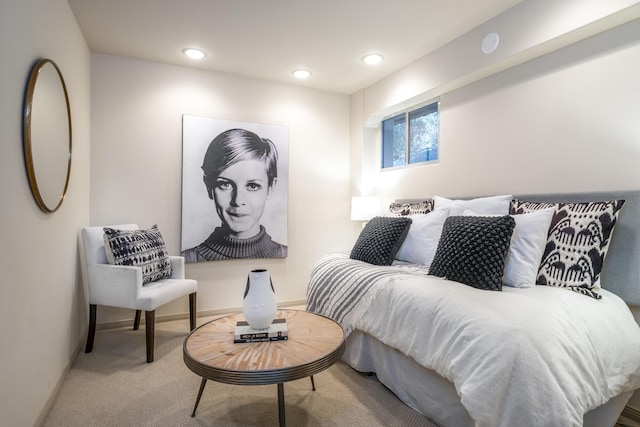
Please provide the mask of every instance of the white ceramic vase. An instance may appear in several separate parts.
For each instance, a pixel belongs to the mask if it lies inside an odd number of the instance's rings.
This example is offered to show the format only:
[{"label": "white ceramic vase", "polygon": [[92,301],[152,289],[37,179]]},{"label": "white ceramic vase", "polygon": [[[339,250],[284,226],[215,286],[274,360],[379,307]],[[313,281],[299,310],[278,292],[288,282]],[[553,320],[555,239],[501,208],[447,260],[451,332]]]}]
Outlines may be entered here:
[{"label": "white ceramic vase", "polygon": [[272,282],[268,271],[264,269],[252,270],[248,275],[246,288],[243,301],[243,313],[246,320],[252,329],[265,329],[270,326],[277,312],[277,306],[275,294]]}]

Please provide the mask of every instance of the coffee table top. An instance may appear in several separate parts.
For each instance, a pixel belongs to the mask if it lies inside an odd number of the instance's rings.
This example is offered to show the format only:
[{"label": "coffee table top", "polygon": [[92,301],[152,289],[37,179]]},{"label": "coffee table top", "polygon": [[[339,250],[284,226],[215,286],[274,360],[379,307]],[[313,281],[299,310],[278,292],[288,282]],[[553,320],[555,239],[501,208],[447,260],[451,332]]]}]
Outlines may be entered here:
[{"label": "coffee table top", "polygon": [[185,363],[190,370],[204,378],[225,383],[251,385],[282,383],[314,375],[331,366],[338,360],[344,349],[344,333],[340,325],[327,317],[300,310],[278,310],[275,318],[285,318],[288,326],[288,340],[233,344],[233,339],[236,322],[245,318],[242,314],[235,314],[219,318],[202,325],[190,333],[184,341],[183,356]]}]

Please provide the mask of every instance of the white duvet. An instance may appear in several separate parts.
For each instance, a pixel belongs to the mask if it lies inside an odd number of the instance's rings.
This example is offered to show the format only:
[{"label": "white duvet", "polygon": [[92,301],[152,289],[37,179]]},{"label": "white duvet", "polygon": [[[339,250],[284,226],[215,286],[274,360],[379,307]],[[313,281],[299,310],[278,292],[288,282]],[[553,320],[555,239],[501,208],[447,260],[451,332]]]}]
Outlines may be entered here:
[{"label": "white duvet", "polygon": [[370,289],[352,318],[353,326],[411,357],[423,366],[434,370],[454,384],[463,405],[478,426],[530,427],[545,426],[581,426],[584,413],[602,404],[619,393],[640,388],[640,329],[624,302],[612,293],[602,290],[603,299],[598,300],[564,289],[539,286],[527,289],[504,287],[502,292],[479,290],[462,284],[433,277],[408,276],[382,280]]}]

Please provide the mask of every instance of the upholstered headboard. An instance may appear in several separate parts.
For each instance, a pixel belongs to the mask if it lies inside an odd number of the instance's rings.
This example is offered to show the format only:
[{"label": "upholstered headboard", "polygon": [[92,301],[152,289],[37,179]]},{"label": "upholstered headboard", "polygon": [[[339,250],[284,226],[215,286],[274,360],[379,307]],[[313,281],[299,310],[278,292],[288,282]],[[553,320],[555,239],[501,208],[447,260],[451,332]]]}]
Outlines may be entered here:
[{"label": "upholstered headboard", "polygon": [[[514,195],[514,197],[522,200],[554,203],[561,202],[576,202],[603,201],[623,199],[626,201],[624,206],[620,212],[601,275],[601,286],[606,289],[617,294],[630,305],[640,307],[640,190],[623,191],[543,194]],[[426,198],[418,199],[400,199],[395,201],[399,203],[408,203],[422,201]],[[461,197],[466,200],[472,197]]]}]

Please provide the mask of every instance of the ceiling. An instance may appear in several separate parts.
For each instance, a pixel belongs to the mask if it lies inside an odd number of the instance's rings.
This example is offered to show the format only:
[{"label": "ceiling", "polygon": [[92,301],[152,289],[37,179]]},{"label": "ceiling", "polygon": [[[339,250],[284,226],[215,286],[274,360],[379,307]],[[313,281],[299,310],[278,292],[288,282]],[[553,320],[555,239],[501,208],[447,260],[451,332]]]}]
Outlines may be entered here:
[{"label": "ceiling", "polygon": [[[520,2],[522,0],[325,0],[319,1],[287,0],[67,0],[92,52],[116,55],[227,73],[346,94],[351,94],[379,80],[425,55]],[[199,47],[209,54],[197,63],[181,54],[184,47]],[[361,60],[362,55],[373,52],[383,54],[385,59],[377,66],[366,65]],[[307,80],[296,80],[290,72],[297,68],[309,69],[313,74]]]}]

